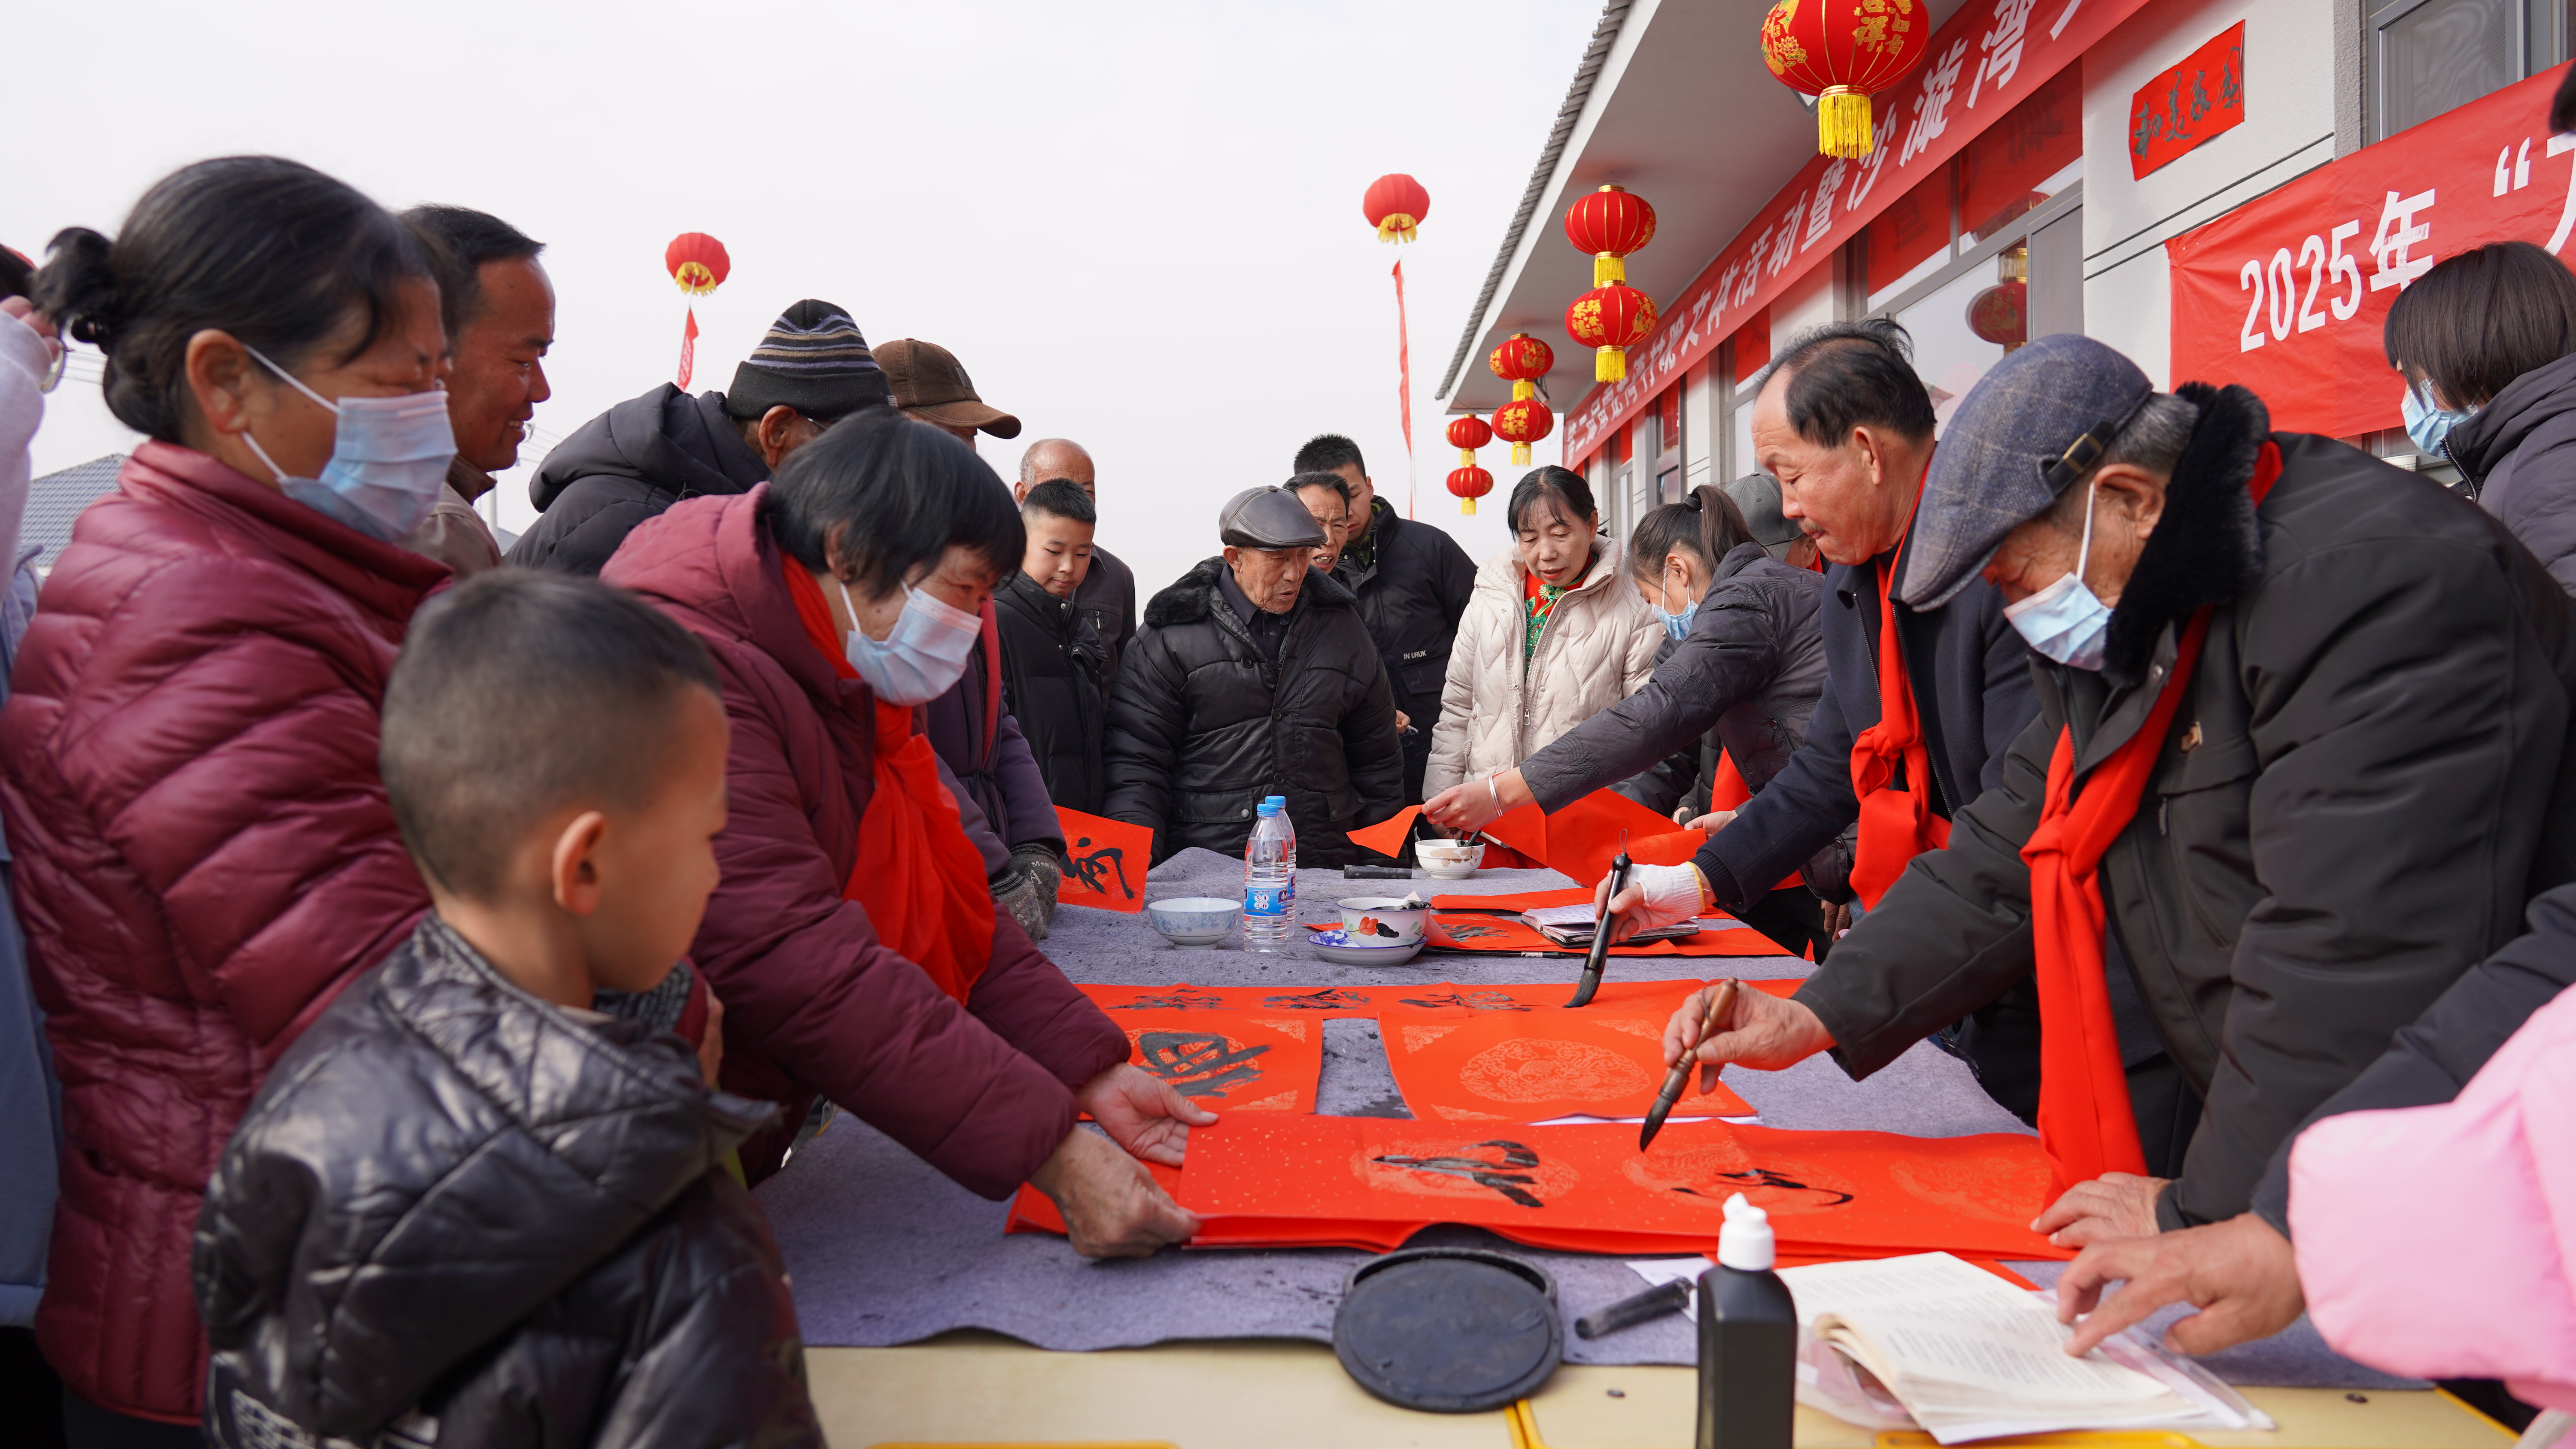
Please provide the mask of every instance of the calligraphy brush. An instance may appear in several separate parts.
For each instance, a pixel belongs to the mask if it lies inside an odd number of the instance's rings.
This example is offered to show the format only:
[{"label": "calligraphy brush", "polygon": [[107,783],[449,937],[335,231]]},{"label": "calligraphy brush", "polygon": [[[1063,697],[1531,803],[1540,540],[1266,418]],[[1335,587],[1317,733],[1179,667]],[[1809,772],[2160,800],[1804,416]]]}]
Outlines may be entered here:
[{"label": "calligraphy brush", "polygon": [[[1604,914],[1598,918],[1578,988],[1568,1008],[1581,1008],[1592,1000],[1600,984],[1612,935],[1612,919],[1605,908]],[[1625,888],[1633,862],[1625,850],[1625,834],[1623,830],[1621,851],[1613,859],[1609,896],[1613,900]]]},{"label": "calligraphy brush", "polygon": [[[1684,1093],[1695,1064],[1686,1051],[1670,1070],[1641,1127],[1640,1152],[1647,1150],[1664,1125],[1675,1104]],[[1740,987],[1735,979],[1720,982],[1712,991],[1699,1039],[1704,1043],[1730,1011]]]}]

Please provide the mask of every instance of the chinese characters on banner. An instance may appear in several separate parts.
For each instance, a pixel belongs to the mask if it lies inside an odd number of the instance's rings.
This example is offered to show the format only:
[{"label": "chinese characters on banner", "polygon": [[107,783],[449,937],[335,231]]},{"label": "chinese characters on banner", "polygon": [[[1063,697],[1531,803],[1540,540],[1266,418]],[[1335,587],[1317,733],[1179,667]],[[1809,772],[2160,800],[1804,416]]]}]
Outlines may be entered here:
[{"label": "chinese characters on banner", "polygon": [[2204,226],[2167,241],[2172,292],[2171,380],[2242,384],[2264,399],[2275,428],[2345,437],[2399,426],[2403,385],[2382,352],[2382,326],[2395,295],[2439,260],[2488,243],[2519,239],[2538,244],[2564,258],[2576,209],[2576,135],[2549,135],[2545,117],[2564,65],[2525,80],[2308,173]]},{"label": "chinese characters on banner", "polygon": [[1853,161],[1816,155],[1662,312],[1658,329],[1630,350],[1626,380],[1597,387],[1565,414],[1564,457],[1580,459],[1806,272],[1994,123],[2138,9],[2145,0],[1971,0],[1935,34],[1923,64],[1892,93],[1872,100],[1879,121],[1879,143],[1868,156]]},{"label": "chinese characters on banner", "polygon": [[2129,134],[2133,177],[2143,177],[2245,120],[2243,21],[2239,22],[2136,91],[2131,108]]},{"label": "chinese characters on banner", "polygon": [[1059,885],[1058,905],[1081,905],[1128,913],[1142,912],[1152,833],[1147,828],[1057,807],[1071,869]]}]

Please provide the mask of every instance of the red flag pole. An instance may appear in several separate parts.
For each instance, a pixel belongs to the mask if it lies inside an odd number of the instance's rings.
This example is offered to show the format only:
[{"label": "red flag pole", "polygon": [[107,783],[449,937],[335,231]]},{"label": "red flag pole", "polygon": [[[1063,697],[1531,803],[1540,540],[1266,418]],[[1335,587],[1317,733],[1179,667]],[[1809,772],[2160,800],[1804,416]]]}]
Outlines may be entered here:
[{"label": "red flag pole", "polygon": [[1414,518],[1414,495],[1418,485],[1414,467],[1410,390],[1409,338],[1404,298],[1404,284],[1400,259],[1392,269],[1399,320],[1399,398],[1402,431],[1408,454],[1408,498],[1407,519]]}]

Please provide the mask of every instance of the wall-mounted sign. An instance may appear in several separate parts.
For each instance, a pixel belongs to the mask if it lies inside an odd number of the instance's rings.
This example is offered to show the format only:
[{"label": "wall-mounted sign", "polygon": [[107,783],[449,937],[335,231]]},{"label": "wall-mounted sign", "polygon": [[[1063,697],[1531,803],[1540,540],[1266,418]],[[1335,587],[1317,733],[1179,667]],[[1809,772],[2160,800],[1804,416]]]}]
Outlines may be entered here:
[{"label": "wall-mounted sign", "polygon": [[2244,22],[2239,21],[2134,93],[2130,114],[2129,139],[2133,178],[2143,177],[2241,123],[2245,116]]}]

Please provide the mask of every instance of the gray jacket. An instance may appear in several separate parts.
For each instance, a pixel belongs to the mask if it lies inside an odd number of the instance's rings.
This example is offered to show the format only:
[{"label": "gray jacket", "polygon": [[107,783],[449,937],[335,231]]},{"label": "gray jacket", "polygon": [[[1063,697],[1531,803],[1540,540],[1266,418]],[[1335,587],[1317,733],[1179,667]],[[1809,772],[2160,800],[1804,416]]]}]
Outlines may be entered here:
[{"label": "gray jacket", "polygon": [[2520,375],[2473,417],[2451,431],[2446,449],[2475,487],[2474,497],[2542,561],[2562,587],[2576,592],[2576,356],[2570,356]]}]

